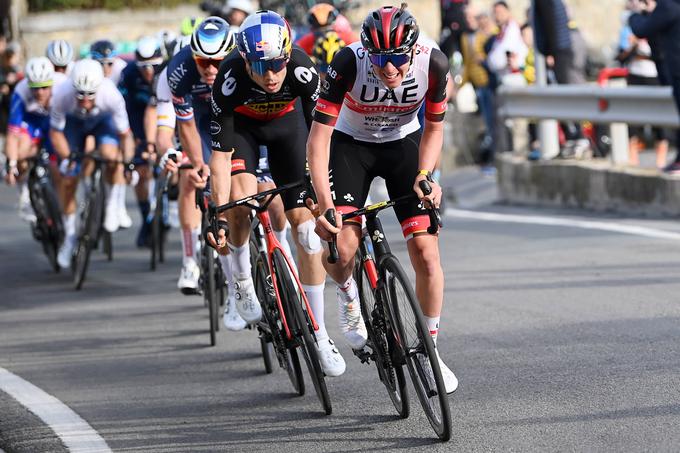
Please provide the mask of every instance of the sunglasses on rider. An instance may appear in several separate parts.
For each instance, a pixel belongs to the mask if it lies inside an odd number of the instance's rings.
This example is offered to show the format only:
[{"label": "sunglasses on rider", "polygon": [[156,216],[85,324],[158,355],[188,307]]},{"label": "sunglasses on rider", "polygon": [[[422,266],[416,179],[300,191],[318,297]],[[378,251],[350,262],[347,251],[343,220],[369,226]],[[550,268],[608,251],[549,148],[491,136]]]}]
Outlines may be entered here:
[{"label": "sunglasses on rider", "polygon": [[222,59],[213,59],[194,56],[194,60],[197,66],[204,70],[209,68],[211,66],[217,69],[219,69],[219,67],[222,61]]},{"label": "sunglasses on rider", "polygon": [[288,64],[289,58],[276,58],[276,59],[257,61],[249,61],[252,71],[261,76],[265,75],[267,71],[271,70],[273,73],[277,73],[283,70],[286,66]]},{"label": "sunglasses on rider", "polygon": [[162,65],[162,61],[157,61],[153,60],[155,61],[137,61],[136,64],[139,69],[146,70],[153,70],[154,72]]},{"label": "sunglasses on rider", "polygon": [[76,94],[76,98],[79,100],[92,99],[94,99],[96,95],[96,92],[95,92],[78,91]]},{"label": "sunglasses on rider", "polygon": [[403,54],[369,54],[369,58],[371,63],[383,69],[389,61],[393,66],[398,67],[404,65],[410,61],[411,57],[411,53],[407,53]]}]

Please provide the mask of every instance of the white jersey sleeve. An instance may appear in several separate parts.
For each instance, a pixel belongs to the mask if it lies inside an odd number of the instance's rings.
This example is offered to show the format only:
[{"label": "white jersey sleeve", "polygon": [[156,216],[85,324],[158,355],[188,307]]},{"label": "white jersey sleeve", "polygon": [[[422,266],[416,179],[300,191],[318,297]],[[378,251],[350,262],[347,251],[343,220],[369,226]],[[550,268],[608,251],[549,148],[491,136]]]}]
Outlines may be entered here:
[{"label": "white jersey sleeve", "polygon": [[172,101],[172,96],[167,77],[167,67],[160,74],[158,80],[156,90],[157,104],[156,108],[157,116],[157,127],[166,127],[174,129],[176,125],[176,116],[174,107]]},{"label": "white jersey sleeve", "polygon": [[63,131],[66,124],[66,115],[74,110],[76,106],[75,90],[71,83],[60,83],[53,88],[53,93],[51,102],[50,121],[50,127],[56,130]]},{"label": "white jersey sleeve", "polygon": [[95,103],[101,111],[111,113],[115,127],[118,133],[124,133],[130,129],[124,98],[111,79],[104,79],[100,87],[97,92]]}]

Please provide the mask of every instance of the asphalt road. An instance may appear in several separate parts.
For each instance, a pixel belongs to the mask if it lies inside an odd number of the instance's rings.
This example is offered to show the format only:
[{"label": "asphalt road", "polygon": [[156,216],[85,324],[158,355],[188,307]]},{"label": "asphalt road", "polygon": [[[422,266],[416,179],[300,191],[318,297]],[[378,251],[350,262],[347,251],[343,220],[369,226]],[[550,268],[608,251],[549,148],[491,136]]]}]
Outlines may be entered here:
[{"label": "asphalt road", "polygon": [[[114,451],[174,452],[221,451],[286,451],[297,452],[382,450],[457,451],[674,451],[680,443],[680,288],[680,241],[580,228],[447,217],[441,243],[446,277],[446,303],[439,343],[442,356],[460,378],[460,388],[451,398],[454,436],[447,445],[437,442],[414,397],[412,415],[408,420],[398,420],[372,366],[362,364],[350,354],[339,333],[332,292],[328,290],[327,325],[349,364],[345,376],[327,380],[334,408],[333,416],[325,417],[313,392],[296,398],[282,370],[265,375],[255,332],[220,333],[218,347],[209,347],[207,311],[198,297],[183,297],[175,288],[179,267],[179,240],[173,233],[168,262],[155,273],[148,270],[148,253],[133,247],[134,231],[119,232],[114,237],[115,260],[109,264],[96,252],[83,291],[73,291],[69,275],[52,273],[42,253],[14,212],[15,192],[2,186],[0,190],[0,276],[0,365],[62,401],[92,426]],[[478,211],[599,221],[606,224],[623,223],[679,233],[677,221],[604,218],[577,211],[551,212],[492,205],[493,185],[472,173],[461,173],[450,181],[462,206]],[[40,419],[0,390],[0,449],[11,451],[64,451],[61,441]],[[405,246],[389,212],[382,216],[395,252],[405,260]]]}]

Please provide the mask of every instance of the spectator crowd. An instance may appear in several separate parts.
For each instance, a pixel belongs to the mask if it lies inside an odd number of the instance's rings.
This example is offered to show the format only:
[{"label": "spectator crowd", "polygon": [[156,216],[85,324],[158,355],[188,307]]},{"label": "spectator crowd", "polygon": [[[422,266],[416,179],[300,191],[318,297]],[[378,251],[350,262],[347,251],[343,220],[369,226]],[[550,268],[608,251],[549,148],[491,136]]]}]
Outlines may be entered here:
[{"label": "spectator crowd", "polygon": [[[483,120],[484,130],[478,141],[476,159],[484,174],[495,174],[494,159],[497,152],[511,149],[511,131],[496,116],[498,88],[502,86],[524,86],[536,83],[535,49],[545,57],[548,84],[587,84],[588,45],[564,0],[533,0],[526,11],[513,11],[505,0],[496,1],[487,12],[475,0],[441,0],[441,49],[454,61],[457,52],[463,58],[459,86],[470,83],[476,96],[477,110]],[[680,0],[628,0],[622,19],[616,59],[612,64],[625,68],[627,85],[657,85],[672,86],[676,103],[680,97]],[[560,148],[558,158],[582,158],[593,155],[604,157],[608,150],[601,145],[607,142],[607,129],[584,122],[562,122],[558,128]],[[671,142],[680,143],[680,138],[659,127],[636,127],[630,126],[629,165],[640,165],[639,153],[651,144],[656,152],[656,167],[671,174],[680,174],[680,152],[670,165],[666,160]],[[529,139],[528,160],[542,159],[536,124],[530,122],[527,133]]]}]

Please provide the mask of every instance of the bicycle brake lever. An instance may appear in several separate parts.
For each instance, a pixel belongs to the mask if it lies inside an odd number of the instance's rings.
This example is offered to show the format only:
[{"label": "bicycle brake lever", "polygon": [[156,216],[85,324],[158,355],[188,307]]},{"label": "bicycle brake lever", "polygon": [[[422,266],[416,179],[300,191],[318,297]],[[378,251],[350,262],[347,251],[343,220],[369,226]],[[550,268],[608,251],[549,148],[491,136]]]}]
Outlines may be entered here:
[{"label": "bicycle brake lever", "polygon": [[[333,235],[332,240],[328,242],[329,250],[329,255],[327,259],[328,263],[333,264],[337,263],[339,256],[337,245],[337,235]],[[325,218],[332,226],[337,227],[335,216],[335,209],[327,209],[324,215]]]},{"label": "bicycle brake lever", "polygon": [[[428,209],[426,207],[430,221],[430,226],[428,226],[427,231],[429,234],[433,235],[437,233],[442,224],[441,216],[438,207],[437,209],[432,203]],[[432,188],[427,180],[421,180],[418,185],[425,195],[430,195],[432,192]]]}]

